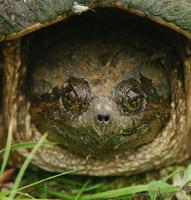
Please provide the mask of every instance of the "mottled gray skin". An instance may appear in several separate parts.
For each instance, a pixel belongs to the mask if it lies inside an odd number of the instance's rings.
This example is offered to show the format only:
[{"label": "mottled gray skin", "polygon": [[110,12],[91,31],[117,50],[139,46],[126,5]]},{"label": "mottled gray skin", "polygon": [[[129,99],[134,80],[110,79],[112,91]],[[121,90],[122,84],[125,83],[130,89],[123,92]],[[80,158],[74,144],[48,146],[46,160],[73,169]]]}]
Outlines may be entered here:
[{"label": "mottled gray skin", "polygon": [[[84,33],[82,29],[77,36],[70,37],[70,27],[68,33],[66,28],[66,36],[61,36],[58,41],[54,39],[48,42],[48,48],[46,45],[40,49],[40,58],[38,49],[31,62],[30,79],[29,83],[30,87],[29,97],[31,102],[31,111],[32,121],[41,133],[48,132],[51,140],[58,141],[64,148],[77,155],[94,159],[103,159],[133,151],[141,145],[148,143],[154,140],[160,132],[165,124],[168,118],[170,110],[170,81],[167,76],[171,60],[170,55],[165,44],[160,44],[156,38],[146,33],[141,36],[148,40],[143,42],[138,30],[133,26],[130,31],[116,30],[110,32],[102,26],[93,25],[90,27],[91,33]],[[101,34],[107,35],[106,39],[101,38]]]}]

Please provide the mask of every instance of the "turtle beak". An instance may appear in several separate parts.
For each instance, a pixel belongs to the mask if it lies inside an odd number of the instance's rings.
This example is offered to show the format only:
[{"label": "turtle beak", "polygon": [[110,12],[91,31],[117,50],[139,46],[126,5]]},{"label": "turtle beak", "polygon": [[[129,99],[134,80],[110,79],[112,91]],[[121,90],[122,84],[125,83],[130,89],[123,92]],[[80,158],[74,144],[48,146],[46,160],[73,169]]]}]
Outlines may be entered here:
[{"label": "turtle beak", "polygon": [[107,133],[112,131],[111,130],[114,116],[114,112],[116,105],[115,106],[113,101],[112,103],[111,97],[104,96],[97,98],[96,98],[92,104],[93,113],[92,116],[94,124],[93,128],[96,133],[97,137],[102,140],[105,140],[107,137]]}]

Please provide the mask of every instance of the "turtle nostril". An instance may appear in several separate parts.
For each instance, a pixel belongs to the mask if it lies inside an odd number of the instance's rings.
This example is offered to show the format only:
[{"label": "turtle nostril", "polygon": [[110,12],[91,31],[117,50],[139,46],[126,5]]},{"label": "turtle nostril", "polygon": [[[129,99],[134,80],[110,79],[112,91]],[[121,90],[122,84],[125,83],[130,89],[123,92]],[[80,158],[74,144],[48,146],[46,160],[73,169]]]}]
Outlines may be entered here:
[{"label": "turtle nostril", "polygon": [[98,118],[98,122],[102,122],[103,120],[103,116],[99,114],[97,120]]},{"label": "turtle nostril", "polygon": [[105,122],[105,124],[109,123],[110,119],[110,115],[108,114],[99,114],[97,117],[98,122],[104,124]]},{"label": "turtle nostril", "polygon": [[109,114],[108,116],[107,114],[104,119],[105,119],[105,122],[108,122],[110,118]]}]

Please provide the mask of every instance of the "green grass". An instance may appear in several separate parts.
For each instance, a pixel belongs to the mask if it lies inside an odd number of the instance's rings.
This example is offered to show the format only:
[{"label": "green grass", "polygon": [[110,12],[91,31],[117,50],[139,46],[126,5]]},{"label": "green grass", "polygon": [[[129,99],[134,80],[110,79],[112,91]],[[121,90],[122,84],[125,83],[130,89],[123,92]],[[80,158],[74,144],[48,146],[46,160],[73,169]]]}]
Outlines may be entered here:
[{"label": "green grass", "polygon": [[0,171],[0,176],[2,176],[6,167],[10,153],[11,149],[12,139],[12,126],[10,123],[8,134],[6,143],[6,147],[3,155],[3,160]]},{"label": "green grass", "polygon": [[[187,191],[191,182],[191,164],[187,168],[183,167],[170,167],[165,170],[170,174],[162,178],[158,174],[158,172],[151,172],[129,177],[95,177],[72,175],[73,171],[69,171],[58,174],[50,173],[39,170],[35,172],[27,167],[40,146],[45,145],[55,145],[55,143],[49,143],[45,142],[47,134],[44,135],[39,142],[32,142],[14,145],[10,145],[12,136],[11,129],[9,131],[6,148],[0,151],[4,158],[1,167],[1,176],[3,175],[7,166],[8,158],[12,150],[23,148],[32,148],[31,152],[17,172],[10,187],[6,188],[6,184],[1,186],[0,195],[1,200],[45,199],[83,200],[105,199],[130,200],[138,197],[139,196],[144,196],[148,199],[155,200],[161,196],[170,199],[175,193],[179,192],[185,200],[189,200],[191,198],[185,194],[185,187]],[[172,181],[177,174],[182,176],[182,181],[178,186],[172,185],[173,181]]]}]

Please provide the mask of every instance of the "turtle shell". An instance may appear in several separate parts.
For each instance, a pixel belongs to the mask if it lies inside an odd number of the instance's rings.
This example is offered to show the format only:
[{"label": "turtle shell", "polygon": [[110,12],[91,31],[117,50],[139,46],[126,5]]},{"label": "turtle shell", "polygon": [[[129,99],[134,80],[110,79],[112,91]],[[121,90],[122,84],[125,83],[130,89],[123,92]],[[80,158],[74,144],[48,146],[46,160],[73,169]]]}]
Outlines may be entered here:
[{"label": "turtle shell", "polygon": [[[98,175],[118,175],[125,174],[127,175],[185,160],[190,156],[191,148],[189,144],[190,139],[191,121],[191,57],[190,43],[191,35],[191,2],[188,0],[177,1],[173,0],[163,0],[159,1],[153,0],[115,0],[111,1],[105,0],[83,0],[79,1],[57,0],[19,0],[17,1],[5,0],[0,1],[0,76],[5,76],[3,84],[0,83],[0,91],[3,107],[2,111],[4,118],[3,124],[6,130],[14,132],[13,139],[15,143],[32,140],[37,141],[41,138],[42,134],[31,120],[31,114],[30,103],[27,98],[26,92],[23,88],[27,82],[25,78],[31,75],[27,61],[30,56],[31,51],[45,50],[38,47],[38,42],[45,37],[44,43],[46,47],[47,37],[50,37],[51,32],[46,36],[46,29],[44,35],[42,28],[49,28],[54,24],[61,30],[58,23],[74,17],[77,18],[87,11],[95,13],[100,10],[109,9],[119,10],[132,16],[154,22],[154,26],[167,27],[163,33],[171,33],[166,37],[166,41],[171,40],[171,34],[173,39],[169,44],[175,44],[175,50],[171,53],[181,57],[181,68],[173,69],[169,75],[172,79],[171,90],[175,91],[171,95],[172,101],[170,105],[171,110],[169,114],[169,119],[162,132],[155,140],[146,145],[139,147],[132,155],[128,154],[116,156],[111,159],[89,159],[88,155],[79,156],[74,152],[69,152],[58,145],[54,146],[43,147],[39,149],[39,155],[36,156],[32,163],[37,166],[46,170],[59,172],[65,169],[79,169],[81,174]],[[26,157],[30,151],[29,149],[21,149],[16,151],[15,158]],[[50,42],[59,44],[58,38],[63,34],[57,34],[53,26]],[[74,80],[68,80],[68,88]],[[85,88],[87,83],[84,81],[82,85]],[[117,87],[123,88],[123,83]],[[145,27],[153,27],[147,24]],[[72,104],[70,111],[74,109]],[[29,71],[28,75],[25,71]],[[34,42],[34,45],[29,42]],[[178,64],[174,62],[175,66]],[[34,105],[33,110],[36,109]],[[37,33],[36,36],[33,32]]]},{"label": "turtle shell", "polygon": [[[163,0],[159,1],[153,0],[114,0],[110,1],[98,0],[84,0],[80,1],[66,0],[46,0],[42,2],[41,0],[20,0],[16,1],[4,0],[0,2],[0,41],[5,40],[13,39],[27,34],[34,31],[58,22],[63,20],[67,17],[79,13],[87,11],[88,7],[90,9],[94,9],[98,7],[115,7],[126,10],[130,12],[147,18],[161,24],[169,27],[181,33],[187,37],[191,39],[191,4],[189,0],[178,1],[172,0]],[[76,9],[77,5],[82,6],[77,8]]]}]

